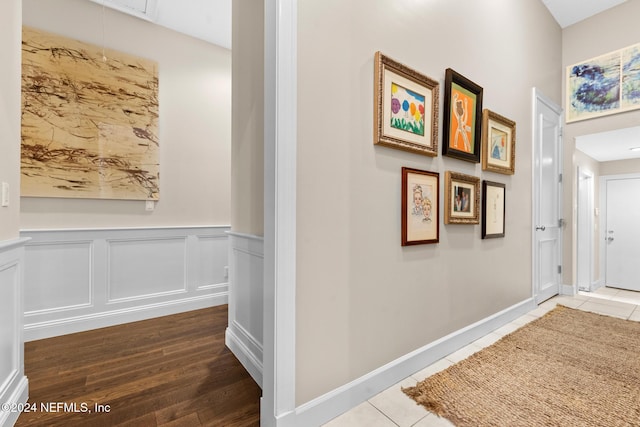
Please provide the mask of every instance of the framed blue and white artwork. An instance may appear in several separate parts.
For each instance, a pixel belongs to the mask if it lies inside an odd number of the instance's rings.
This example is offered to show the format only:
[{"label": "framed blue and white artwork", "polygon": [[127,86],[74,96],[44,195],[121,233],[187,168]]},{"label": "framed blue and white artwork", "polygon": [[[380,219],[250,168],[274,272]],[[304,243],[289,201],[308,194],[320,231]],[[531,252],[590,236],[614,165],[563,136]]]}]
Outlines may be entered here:
[{"label": "framed blue and white artwork", "polygon": [[567,67],[566,93],[566,119],[568,123],[636,109],[640,108],[640,43],[590,59]]}]

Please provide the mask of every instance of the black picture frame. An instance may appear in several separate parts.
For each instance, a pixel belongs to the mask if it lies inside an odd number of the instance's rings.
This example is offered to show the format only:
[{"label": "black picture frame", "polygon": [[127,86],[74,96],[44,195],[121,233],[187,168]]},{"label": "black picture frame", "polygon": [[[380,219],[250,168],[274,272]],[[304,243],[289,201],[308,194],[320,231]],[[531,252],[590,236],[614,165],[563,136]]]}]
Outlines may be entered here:
[{"label": "black picture frame", "polygon": [[443,115],[443,132],[442,155],[451,157],[475,163],[480,163],[481,145],[483,88],[450,68],[445,70],[445,81]]},{"label": "black picture frame", "polygon": [[505,223],[506,201],[506,184],[484,180],[482,181],[482,219],[481,223],[482,235],[482,239],[505,237]]}]

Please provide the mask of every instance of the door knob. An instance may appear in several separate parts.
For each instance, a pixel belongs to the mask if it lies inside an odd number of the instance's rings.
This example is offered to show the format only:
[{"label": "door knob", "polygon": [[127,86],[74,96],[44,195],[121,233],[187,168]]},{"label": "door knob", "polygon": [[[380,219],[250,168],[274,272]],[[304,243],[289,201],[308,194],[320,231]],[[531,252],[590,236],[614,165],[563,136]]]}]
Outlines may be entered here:
[{"label": "door knob", "polygon": [[546,227],[544,226],[537,226],[536,229],[537,230],[545,231],[546,229]]},{"label": "door knob", "polygon": [[615,239],[612,237],[608,237],[607,240],[609,242],[613,241]]}]

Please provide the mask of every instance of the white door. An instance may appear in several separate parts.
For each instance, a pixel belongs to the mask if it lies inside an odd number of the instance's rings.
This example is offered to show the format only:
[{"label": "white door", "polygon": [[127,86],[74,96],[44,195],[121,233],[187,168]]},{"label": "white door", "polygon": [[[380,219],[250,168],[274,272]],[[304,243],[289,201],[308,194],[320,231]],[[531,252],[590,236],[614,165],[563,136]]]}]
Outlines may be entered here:
[{"label": "white door", "polygon": [[577,179],[577,194],[578,198],[577,203],[577,282],[578,290],[591,291],[591,286],[593,274],[593,244],[594,240],[593,233],[594,224],[593,205],[593,173],[582,168],[578,168]]},{"label": "white door", "polygon": [[636,178],[606,180],[606,221],[605,236],[606,256],[606,286],[631,290],[640,291],[640,227],[638,223],[640,208],[640,177]]},{"label": "white door", "polygon": [[539,303],[550,298],[559,293],[561,280],[562,250],[562,232],[561,209],[562,187],[562,133],[561,108],[545,97],[538,91],[534,89],[533,176],[534,183],[533,232],[533,290],[535,302]]}]

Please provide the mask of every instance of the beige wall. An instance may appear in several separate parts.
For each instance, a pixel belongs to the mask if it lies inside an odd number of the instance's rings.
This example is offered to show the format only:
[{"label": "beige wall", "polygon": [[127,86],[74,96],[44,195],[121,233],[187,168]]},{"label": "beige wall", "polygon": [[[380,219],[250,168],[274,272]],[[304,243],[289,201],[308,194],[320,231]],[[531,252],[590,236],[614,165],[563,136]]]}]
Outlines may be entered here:
[{"label": "beige wall", "polygon": [[257,235],[263,235],[264,219],[263,211],[264,197],[264,72],[264,2],[260,0],[233,0],[232,66],[233,80],[232,87],[232,113],[231,198],[231,225],[233,231]]},{"label": "beige wall", "polygon": [[[145,201],[127,201],[71,199],[22,198],[21,228],[52,228],[209,225],[227,225],[230,221],[231,81],[231,51],[123,14],[106,8],[104,44],[108,47],[154,60],[159,63],[160,199],[154,212],[145,212]],[[102,45],[102,6],[85,0],[24,0],[23,11],[24,24],[87,42]]]},{"label": "beige wall", "polygon": [[633,174],[640,174],[640,159],[629,159],[625,160],[602,162],[600,164],[600,175],[604,176],[605,175]]},{"label": "beige wall", "polygon": [[6,207],[0,207],[0,241],[18,237],[20,214],[19,184],[20,180],[19,170],[20,134],[20,85],[21,55],[20,51],[21,39],[21,0],[5,0],[0,3],[0,57],[2,61],[0,68],[0,183],[5,182],[9,184],[10,192],[10,205]]},{"label": "beige wall", "polygon": [[[298,2],[298,124],[296,401],[300,405],[437,339],[532,296],[531,265],[532,87],[536,87],[557,103],[561,103],[561,30],[541,2],[497,0],[490,3],[455,0],[437,2],[345,0],[309,1]],[[480,165],[445,157],[431,158],[373,145],[373,57],[377,50],[435,79],[444,87],[444,71],[448,66],[484,87],[484,106],[517,122],[516,174],[512,176],[483,172]],[[446,169],[506,183],[506,238],[481,240],[480,225],[444,225],[440,217],[440,244],[405,247],[400,246],[400,171],[403,166],[439,172],[442,189]]]},{"label": "beige wall", "polygon": [[[637,19],[640,14],[640,0],[629,0],[620,5],[562,30],[563,91],[565,87],[564,79],[567,66],[637,43],[640,39],[640,28],[637,24]],[[635,126],[640,122],[640,110],[628,112],[567,124],[565,128],[564,140],[565,146],[565,175],[571,177],[571,181],[566,182],[571,185],[565,188],[565,196],[564,211],[568,222],[564,236],[564,264],[569,265],[575,258],[575,236],[574,229],[576,206],[576,165],[572,163],[576,137]],[[565,268],[563,280],[565,284],[575,284],[575,263],[573,268]],[[601,176],[606,174],[601,168]]]}]

